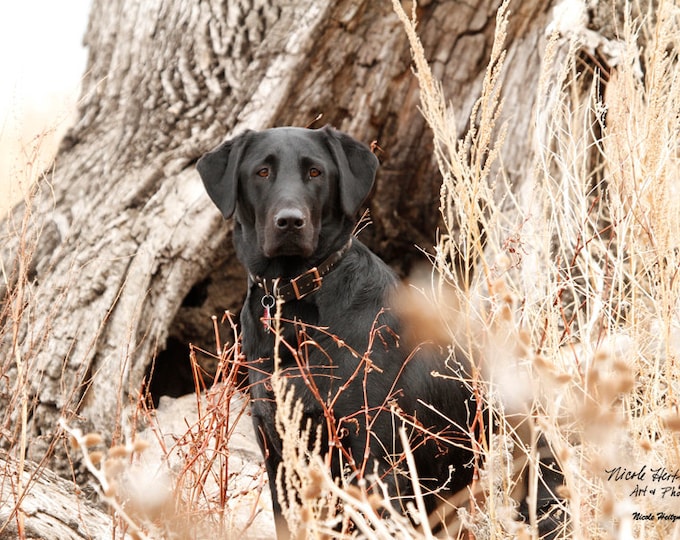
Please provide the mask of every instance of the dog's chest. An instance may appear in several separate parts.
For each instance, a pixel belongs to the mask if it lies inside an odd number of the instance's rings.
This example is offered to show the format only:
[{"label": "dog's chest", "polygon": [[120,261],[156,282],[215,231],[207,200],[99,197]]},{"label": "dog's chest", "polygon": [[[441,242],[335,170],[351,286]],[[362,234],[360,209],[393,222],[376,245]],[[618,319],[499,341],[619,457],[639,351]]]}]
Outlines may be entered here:
[{"label": "dog's chest", "polygon": [[[250,291],[241,315],[243,350],[248,361],[252,362],[261,359],[278,359],[283,368],[305,359],[297,356],[312,345],[326,345],[329,336],[322,329],[318,308],[313,301],[299,301],[283,304],[281,308],[280,316],[277,316],[277,307],[274,300],[269,301],[259,288],[255,287]],[[273,361],[264,366],[267,372],[271,373],[273,369]],[[280,338],[277,347],[277,334]]]}]

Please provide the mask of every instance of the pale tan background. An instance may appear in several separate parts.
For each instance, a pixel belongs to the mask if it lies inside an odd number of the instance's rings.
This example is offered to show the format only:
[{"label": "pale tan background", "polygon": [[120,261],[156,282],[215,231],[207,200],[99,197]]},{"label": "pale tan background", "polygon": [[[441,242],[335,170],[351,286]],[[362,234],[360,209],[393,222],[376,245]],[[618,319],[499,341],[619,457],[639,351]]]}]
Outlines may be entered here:
[{"label": "pale tan background", "polygon": [[85,68],[86,52],[82,45],[91,0],[27,0],[22,2],[4,2],[0,10],[0,214],[4,212],[22,197],[22,191],[52,159],[58,141],[72,120],[81,77]]}]

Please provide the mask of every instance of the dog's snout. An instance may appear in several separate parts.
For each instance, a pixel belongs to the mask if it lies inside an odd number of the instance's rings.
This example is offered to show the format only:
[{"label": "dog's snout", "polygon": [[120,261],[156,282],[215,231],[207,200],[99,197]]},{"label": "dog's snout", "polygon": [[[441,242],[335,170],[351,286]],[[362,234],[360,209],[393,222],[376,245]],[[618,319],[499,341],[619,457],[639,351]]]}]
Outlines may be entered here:
[{"label": "dog's snout", "polygon": [[315,224],[315,219],[308,208],[293,201],[287,201],[282,204],[276,206],[273,212],[267,214],[265,224],[262,231],[262,241],[261,245],[263,253],[268,257],[285,256],[298,256],[309,257],[316,248],[316,244],[318,240],[319,226]]},{"label": "dog's snout", "polygon": [[298,230],[304,228],[306,224],[305,215],[301,210],[293,208],[285,208],[276,213],[274,217],[275,226],[280,230],[284,231],[291,230]]}]

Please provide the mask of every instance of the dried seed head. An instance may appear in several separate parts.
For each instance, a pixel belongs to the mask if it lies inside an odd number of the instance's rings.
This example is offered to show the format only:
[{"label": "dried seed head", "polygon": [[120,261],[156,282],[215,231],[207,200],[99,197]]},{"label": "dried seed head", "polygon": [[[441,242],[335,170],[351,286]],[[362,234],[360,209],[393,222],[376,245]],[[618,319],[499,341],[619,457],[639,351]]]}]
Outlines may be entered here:
[{"label": "dried seed head", "polygon": [[572,380],[572,376],[566,373],[560,373],[555,375],[555,381],[557,384],[564,385],[570,383]]},{"label": "dried seed head", "polygon": [[362,492],[360,488],[353,484],[349,484],[345,489],[346,493],[351,497],[355,499],[362,499]]},{"label": "dried seed head", "polygon": [[372,509],[377,512],[378,511],[383,507],[383,501],[382,497],[375,493],[371,493],[368,497],[368,502]]},{"label": "dried seed head", "polygon": [[663,423],[666,428],[672,431],[676,431],[676,432],[680,431],[680,416],[676,413],[671,413],[666,415],[663,419]]},{"label": "dried seed head", "polygon": [[130,453],[128,449],[125,445],[117,445],[110,448],[108,453],[109,457],[114,458],[127,457]]},{"label": "dried seed head", "polygon": [[600,507],[603,514],[608,517],[613,515],[615,506],[615,503],[611,495],[607,493],[605,493]]},{"label": "dried seed head", "polygon": [[623,360],[619,358],[613,361],[612,366],[614,370],[618,373],[627,374],[631,374],[631,368],[628,363]]},{"label": "dried seed head", "polygon": [[634,389],[635,385],[635,379],[632,374],[628,373],[621,375],[616,381],[616,389],[618,394],[625,394],[630,392]]},{"label": "dried seed head", "polygon": [[518,339],[521,345],[526,348],[529,348],[531,344],[531,333],[525,329],[521,329],[518,333]]},{"label": "dried seed head", "polygon": [[599,369],[592,368],[588,370],[588,383],[592,392],[592,388],[600,382],[601,376]]},{"label": "dried seed head", "polygon": [[618,396],[617,387],[618,389],[617,381],[609,379],[605,379],[599,383],[597,388],[598,392],[597,396],[598,396],[602,405],[606,406],[611,404]]},{"label": "dried seed head", "polygon": [[[505,302],[502,306],[499,311],[499,319],[503,321],[508,322],[512,321],[512,316],[511,301],[509,302]],[[504,296],[504,302],[506,299]]]},{"label": "dried seed head", "polygon": [[571,498],[571,492],[569,488],[565,485],[558,485],[555,490],[558,497],[567,500]]},{"label": "dried seed head", "polygon": [[104,453],[100,451],[93,451],[89,453],[89,456],[91,461],[94,465],[98,465],[101,463],[104,456]]},{"label": "dried seed head", "polygon": [[97,433],[92,432],[83,436],[82,440],[82,444],[86,447],[92,447],[103,443],[103,439],[101,435]]},{"label": "dried seed head", "polygon": [[124,472],[125,468],[125,464],[123,460],[119,458],[113,458],[109,457],[104,463],[103,467],[107,478],[114,478],[118,476]]},{"label": "dried seed head", "polygon": [[108,486],[107,487],[104,491],[104,495],[107,497],[113,497],[116,495],[118,490],[118,486],[116,482],[109,482]]},{"label": "dried seed head", "polygon": [[69,443],[72,449],[75,450],[79,449],[80,446],[79,443],[78,439],[72,435],[70,435],[69,438]]},{"label": "dried seed head", "polygon": [[498,296],[509,296],[506,283],[503,279],[497,279],[489,285],[489,290],[490,294]]},{"label": "dried seed head", "polygon": [[323,474],[317,469],[313,468],[308,471],[309,477],[309,482],[306,486],[304,491],[302,495],[303,499],[308,500],[312,500],[317,498],[321,496],[322,492],[323,482]]},{"label": "dried seed head", "polygon": [[531,540],[532,536],[526,527],[522,527],[517,530],[516,536],[517,540]]},{"label": "dried seed head", "polygon": [[402,337],[408,347],[412,347],[423,342],[432,342],[442,346],[448,346],[451,342],[451,329],[457,327],[460,303],[453,291],[445,287],[440,291],[433,293],[429,280],[426,276],[419,277],[417,270],[411,285],[403,284],[393,296],[391,301],[392,307],[405,322]]},{"label": "dried seed head", "polygon": [[534,364],[537,369],[542,370],[552,370],[553,366],[543,355],[537,354],[534,358]]},{"label": "dried seed head", "polygon": [[558,455],[559,460],[563,463],[567,462],[571,457],[572,453],[570,449],[568,447],[564,446],[559,450]]},{"label": "dried seed head", "polygon": [[595,353],[592,360],[593,364],[598,364],[606,361],[610,358],[610,354],[609,351],[600,349],[595,352]]},{"label": "dried seed head", "polygon": [[315,484],[308,484],[305,488],[301,495],[303,500],[314,500],[320,497],[321,493],[322,493],[319,485]]},{"label": "dried seed head", "polygon": [[143,439],[136,439],[133,444],[133,452],[137,453],[141,453],[144,452],[148,447],[149,449],[150,444],[147,440]]}]

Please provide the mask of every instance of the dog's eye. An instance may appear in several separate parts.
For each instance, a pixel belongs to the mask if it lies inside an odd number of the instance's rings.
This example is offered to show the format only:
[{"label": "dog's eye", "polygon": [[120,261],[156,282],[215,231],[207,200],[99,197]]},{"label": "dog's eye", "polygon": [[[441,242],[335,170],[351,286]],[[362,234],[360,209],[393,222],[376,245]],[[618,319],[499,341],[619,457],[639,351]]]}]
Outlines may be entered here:
[{"label": "dog's eye", "polygon": [[262,178],[268,178],[270,173],[269,168],[267,167],[263,167],[256,171],[256,173],[257,175]]},{"label": "dog's eye", "polygon": [[317,168],[313,167],[309,169],[309,176],[312,178],[316,178],[320,176],[321,176],[322,172]]}]

